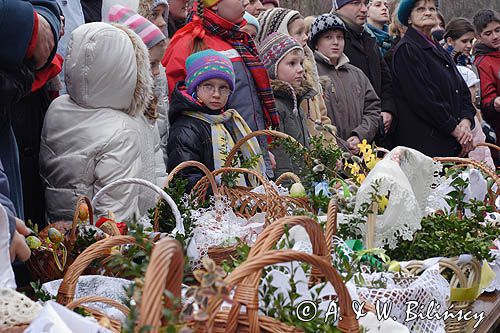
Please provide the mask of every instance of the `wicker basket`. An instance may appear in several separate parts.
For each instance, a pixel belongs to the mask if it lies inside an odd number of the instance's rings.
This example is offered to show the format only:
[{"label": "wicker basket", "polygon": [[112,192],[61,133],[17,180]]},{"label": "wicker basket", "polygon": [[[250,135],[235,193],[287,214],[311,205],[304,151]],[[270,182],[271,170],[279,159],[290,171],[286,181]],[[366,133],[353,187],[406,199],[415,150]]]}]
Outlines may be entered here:
[{"label": "wicker basket", "polygon": [[39,280],[43,283],[45,282],[62,278],[66,269],[72,262],[76,258],[72,256],[73,249],[77,239],[76,230],[80,221],[79,216],[79,210],[82,205],[88,205],[90,223],[93,224],[93,215],[92,206],[90,200],[84,196],[80,196],[77,200],[72,223],[64,222],[58,222],[50,224],[41,231],[40,231],[38,236],[42,241],[48,237],[48,231],[51,227],[57,229],[64,237],[63,242],[67,250],[67,259],[62,271],[58,268],[52,252],[45,250],[34,250],[26,264],[26,265],[34,280]]},{"label": "wicker basket", "polygon": [[[327,262],[322,257],[290,250],[284,251],[265,251],[254,256],[238,267],[226,279],[230,290],[235,289],[231,310],[222,310],[220,306],[223,300],[217,299],[210,304],[208,312],[211,316],[204,327],[197,327],[197,332],[301,332],[299,328],[289,326],[273,318],[258,315],[258,287],[261,273],[263,268],[270,265],[294,261],[299,261],[311,264],[322,273],[335,289],[338,296],[340,315],[343,319],[338,326],[342,332],[359,332],[359,326],[351,306],[351,298],[337,271]],[[247,311],[240,311],[243,304]]]},{"label": "wicker basket", "polygon": [[[481,266],[480,262],[474,259],[467,263],[459,264],[458,258],[444,258],[439,261],[440,270],[442,274],[446,271],[451,271],[452,275],[450,282],[450,288],[471,288],[474,286],[478,286],[481,276]],[[467,331],[468,321],[459,321],[456,319],[450,319],[445,322],[447,333],[461,333]],[[403,270],[403,272],[417,275],[421,273],[425,270],[423,261],[411,261]],[[463,314],[472,309],[474,300],[469,300],[465,301],[454,301],[449,304],[453,306],[453,312],[463,311]]]},{"label": "wicker basket", "polygon": [[[266,194],[262,194],[251,192],[252,188],[241,186],[229,187],[225,185],[219,186],[219,193],[230,201],[230,206],[234,209],[235,213],[247,219],[251,218],[257,213],[262,212],[266,212],[266,220],[267,224],[285,215],[286,215],[286,207],[283,206],[280,200],[280,197],[276,191],[264,177],[255,171],[247,169],[224,167],[215,171],[211,174],[216,177],[225,173],[235,173],[251,175],[261,183],[265,190]],[[193,188],[198,193],[206,193],[208,189],[209,183],[207,177],[203,177]]]},{"label": "wicker basket", "polygon": [[452,163],[457,165],[457,167],[464,166],[471,166],[477,168],[485,174],[492,178],[497,186],[497,190],[495,194],[489,187],[488,192],[488,204],[496,208],[495,201],[500,193],[500,179],[496,172],[489,167],[485,164],[480,162],[465,158],[453,157],[435,157],[434,160],[441,163]]},{"label": "wicker basket", "polygon": [[[199,168],[205,175],[213,195],[216,197],[220,196],[219,188],[217,186],[216,180],[208,168],[202,163],[195,161],[185,161],[180,164],[170,172],[164,186],[167,187],[174,176],[184,169],[191,167]],[[236,246],[232,246],[228,247],[213,247],[208,249],[208,255],[218,266],[225,260],[229,260],[236,252]],[[192,193],[199,203],[208,199],[208,188],[203,189],[199,188],[194,188]],[[154,230],[155,232],[159,231],[159,208],[157,204],[154,215]]]},{"label": "wicker basket", "polygon": [[[165,289],[171,292],[174,297],[180,298],[181,292],[183,261],[182,248],[178,242],[170,238],[164,238],[154,245],[149,265],[145,276],[142,300],[139,306],[139,318],[137,328],[148,326],[153,327],[152,332],[158,332],[158,328],[162,325],[161,320],[163,313],[163,293]],[[98,296],[85,297],[74,301],[74,296],[78,279],[88,265],[96,259],[109,256],[113,247],[123,245],[136,243],[132,236],[114,236],[93,244],[80,255],[68,269],[58,290],[57,302],[71,309],[82,306],[82,304],[92,302],[101,302],[112,305],[127,315],[129,310],[123,305],[113,300]],[[83,307],[98,319],[101,324],[109,323],[109,328],[116,332],[121,332],[121,322],[111,319],[97,310],[87,307]],[[167,300],[166,307],[172,307],[171,303]]]},{"label": "wicker basket", "polygon": [[[255,137],[264,135],[270,137],[285,139],[287,139],[297,142],[294,138],[284,133],[272,130],[258,130],[260,131],[255,131],[247,135],[235,143],[234,147],[231,150],[228,154],[225,162],[224,167],[231,167],[233,163],[235,157],[238,151],[244,143],[251,139]],[[308,211],[313,211],[307,199],[294,198],[287,196],[280,196],[279,198],[281,202],[284,207],[289,208],[281,210],[281,215],[275,217],[279,218],[288,215],[287,211],[291,209],[302,208]],[[281,184],[285,179],[290,179],[295,182],[300,182],[300,178],[296,175],[291,172],[288,172],[283,174],[276,180],[276,184]]]}]

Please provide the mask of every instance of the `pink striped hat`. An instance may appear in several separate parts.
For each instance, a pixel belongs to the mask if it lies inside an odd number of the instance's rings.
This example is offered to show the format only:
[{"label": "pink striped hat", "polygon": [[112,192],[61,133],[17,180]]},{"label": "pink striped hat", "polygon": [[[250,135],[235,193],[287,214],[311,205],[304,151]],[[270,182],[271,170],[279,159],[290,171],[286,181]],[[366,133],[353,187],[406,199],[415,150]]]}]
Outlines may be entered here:
[{"label": "pink striped hat", "polygon": [[112,23],[118,23],[126,25],[138,35],[146,45],[149,50],[166,38],[159,28],[145,18],[135,12],[131,9],[120,5],[113,5],[108,12],[108,20]]}]

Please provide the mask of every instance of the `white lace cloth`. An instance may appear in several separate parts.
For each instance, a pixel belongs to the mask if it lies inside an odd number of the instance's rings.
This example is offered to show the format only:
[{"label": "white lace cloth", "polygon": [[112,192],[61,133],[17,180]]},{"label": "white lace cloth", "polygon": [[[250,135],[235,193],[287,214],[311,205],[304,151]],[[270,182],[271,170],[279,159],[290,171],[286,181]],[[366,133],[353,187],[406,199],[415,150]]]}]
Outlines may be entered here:
[{"label": "white lace cloth", "polygon": [[9,288],[0,288],[0,328],[9,327],[24,324],[28,324],[35,318],[42,308],[41,305],[33,301],[24,295]]},{"label": "white lace cloth", "polygon": [[[420,222],[423,216],[433,184],[439,183],[439,172],[441,165],[430,158],[415,150],[404,147],[397,147],[385,156],[373,169],[361,185],[356,196],[355,212],[360,213],[363,204],[371,204],[375,185],[379,184],[377,194],[389,197],[389,202],[383,215],[377,215],[375,231],[375,247],[382,247],[387,244],[391,250],[397,246],[397,237],[401,235],[404,240],[411,240],[415,232],[421,228]],[[366,225],[363,225],[363,234],[366,234]]]},{"label": "white lace cloth", "polygon": [[53,301],[49,301],[45,305],[39,312],[38,315],[24,332],[27,333],[69,333],[111,333],[111,331],[99,325],[93,317],[84,317]]},{"label": "white lace cloth", "polygon": [[[100,296],[112,299],[122,303],[126,297],[125,288],[131,285],[131,281],[119,278],[95,275],[87,275],[85,276],[80,276],[77,283],[75,293],[75,300],[87,296]],[[123,313],[110,305],[99,303],[88,303],[87,305],[100,311],[113,318],[120,320],[126,319]],[[62,280],[60,279],[44,283],[41,288],[51,295],[56,296]]]},{"label": "white lace cloth", "polygon": [[194,227],[192,236],[187,249],[187,254],[190,259],[190,264],[193,269],[197,268],[201,266],[201,259],[208,255],[208,249],[214,247],[228,247],[237,244],[237,238],[245,242],[250,245],[254,243],[258,234],[262,231],[265,221],[265,213],[259,213],[248,220],[237,216],[231,208],[227,199],[223,197],[216,198],[211,198],[211,204],[209,208],[202,208],[191,211]]},{"label": "white lace cloth", "polygon": [[414,312],[425,313],[426,309],[432,307],[432,301],[435,305],[431,313],[435,313],[436,309],[440,314],[447,308],[447,304],[450,294],[450,287],[448,282],[439,274],[439,266],[436,265],[419,276],[412,278],[397,278],[391,273],[362,274],[367,283],[381,279],[385,280],[387,284],[386,288],[381,289],[362,287],[357,288],[358,295],[362,298],[375,305],[377,300],[382,308],[384,303],[391,306],[390,317],[403,324],[412,332],[428,332],[445,333],[445,325],[443,320],[416,319],[412,321],[406,322],[406,312],[410,305],[409,301],[416,301],[419,306],[424,306],[424,311],[418,310]]},{"label": "white lace cloth", "polygon": [[10,257],[10,240],[9,223],[8,216],[4,207],[0,203],[0,270],[0,288],[11,288],[16,289],[16,284],[14,274],[12,268]]}]

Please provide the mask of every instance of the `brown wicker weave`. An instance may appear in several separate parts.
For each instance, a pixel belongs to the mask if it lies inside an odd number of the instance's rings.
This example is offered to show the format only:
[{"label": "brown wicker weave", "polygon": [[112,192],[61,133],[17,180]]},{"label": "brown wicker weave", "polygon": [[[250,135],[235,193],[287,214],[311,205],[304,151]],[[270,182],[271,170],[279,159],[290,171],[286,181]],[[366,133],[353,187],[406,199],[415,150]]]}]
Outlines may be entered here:
[{"label": "brown wicker weave", "polygon": [[[152,326],[151,332],[157,332],[161,324],[160,320],[163,314],[163,290],[169,290],[175,298],[180,298],[181,294],[182,273],[184,260],[181,246],[178,242],[170,238],[163,238],[154,245],[144,282],[144,287],[139,308],[139,319],[137,327]],[[81,254],[68,269],[59,288],[56,301],[72,309],[89,302],[102,302],[113,305],[121,311],[128,315],[128,308],[112,300],[98,296],[86,297],[73,301],[78,279],[88,265],[93,261],[101,257],[110,255],[112,247],[135,243],[135,239],[130,236],[115,236],[94,243]],[[120,332],[121,322],[107,318],[113,331]],[[84,307],[100,320],[107,316],[94,309]],[[164,306],[172,308],[172,303],[168,300]]]},{"label": "brown wicker weave", "polygon": [[[286,215],[286,207],[283,206],[276,191],[264,177],[255,171],[247,169],[237,168],[228,168],[224,167],[211,173],[215,177],[227,173],[233,173],[246,174],[252,176],[262,184],[265,190],[266,194],[255,193],[251,192],[252,188],[240,186],[230,187],[222,184],[219,188],[220,194],[228,199],[232,208],[234,209],[236,213],[248,219],[249,218],[260,212],[266,212],[266,222],[270,223],[276,219]],[[203,177],[194,187],[197,193],[205,193],[208,189],[208,185],[207,177]]]},{"label": "brown wicker weave", "polygon": [[71,264],[74,259],[71,255],[77,238],[76,232],[79,222],[79,207],[85,204],[88,207],[90,223],[93,224],[93,212],[91,202],[86,196],[79,196],[77,199],[72,223],[64,222],[58,222],[50,224],[41,231],[39,232],[38,236],[41,241],[48,237],[48,230],[51,228],[55,228],[65,237],[63,242],[66,247],[68,256],[66,264],[62,272],[57,266],[53,256],[52,252],[44,250],[34,250],[26,264],[26,265],[34,280],[40,280],[42,283],[45,282],[62,278],[67,267]]},{"label": "brown wicker weave", "polygon": [[[197,161],[186,161],[181,163],[172,170],[169,174],[163,187],[166,188],[175,175],[184,169],[191,167],[194,167],[199,169],[205,174],[205,178],[208,182],[214,196],[219,196],[219,190],[216,182],[214,177],[208,168],[203,164]],[[159,209],[158,204],[155,209],[153,223],[153,228],[155,232],[159,232]],[[207,198],[208,191],[199,191],[196,193],[194,193],[196,198],[201,202]],[[193,188],[193,193],[195,190]]]},{"label": "brown wicker weave", "polygon": [[[453,274],[450,283],[450,288],[470,288],[474,285],[478,285],[481,277],[481,263],[474,258],[470,263],[464,264],[458,264],[458,258],[444,258],[439,261],[441,274],[442,273],[447,270],[451,271]],[[466,332],[468,323],[467,321],[459,321],[456,319],[450,319],[445,322],[446,333],[457,333]],[[422,273],[425,270],[423,261],[411,261],[405,268],[403,271],[415,275]],[[463,311],[463,314],[472,309],[473,301],[456,301],[451,303],[453,304],[453,312]]]},{"label": "brown wicker weave", "polygon": [[[266,251],[251,258],[235,269],[231,275],[226,278],[229,288],[235,290],[232,307],[229,311],[220,309],[221,299],[214,300],[209,307],[210,317],[205,328],[199,328],[199,331],[210,332],[282,332],[301,332],[301,330],[282,323],[275,319],[258,315],[258,286],[262,269],[267,266],[285,262],[298,261],[308,263],[316,267],[332,285],[337,293],[341,316],[343,320],[339,322],[338,328],[343,332],[359,332],[359,327],[351,306],[351,298],[337,271],[321,257],[290,250],[285,251]],[[246,312],[240,312],[242,304],[246,307]]]},{"label": "brown wicker weave", "polygon": [[[305,211],[314,212],[308,198],[294,198],[290,196],[280,196],[280,200],[283,201],[286,206],[292,209],[296,209],[301,208],[307,210]],[[286,172],[279,176],[275,183],[277,185],[281,185],[284,180],[290,180],[295,183],[301,183],[301,179],[295,174],[291,172]]]}]

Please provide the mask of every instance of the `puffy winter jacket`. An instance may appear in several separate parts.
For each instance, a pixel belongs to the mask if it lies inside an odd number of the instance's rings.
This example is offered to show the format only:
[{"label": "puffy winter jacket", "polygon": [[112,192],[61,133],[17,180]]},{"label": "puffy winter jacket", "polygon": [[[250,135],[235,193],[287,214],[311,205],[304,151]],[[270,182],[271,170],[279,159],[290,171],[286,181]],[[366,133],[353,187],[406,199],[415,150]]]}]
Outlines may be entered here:
[{"label": "puffy winter jacket", "polygon": [[497,136],[497,146],[500,142],[500,114],[494,110],[494,102],[496,98],[500,96],[500,50],[491,49],[482,44],[480,44],[474,47],[476,56],[474,63],[478,70],[481,82],[481,109],[485,119],[492,125]]},{"label": "puffy winter jacket", "polygon": [[[147,49],[138,36],[124,27],[120,29],[105,23],[90,23],[73,30],[65,63],[65,73],[68,95],[61,96],[52,102],[46,116],[42,133],[40,156],[40,171],[46,188],[45,193],[48,217],[52,221],[62,219],[67,220],[72,218],[75,201],[79,195],[85,195],[92,198],[102,187],[118,179],[133,177],[143,178],[141,158],[140,116],[144,111],[152,93],[151,89],[152,83]],[[95,205],[98,216],[112,210],[118,220],[128,219],[139,213],[138,204],[138,185],[123,185],[106,193]]]},{"label": "puffy winter jacket", "polygon": [[[208,108],[202,106],[187,94],[182,82],[180,82],[173,91],[170,103],[169,119],[171,124],[168,142],[168,161],[167,170],[169,172],[182,162],[193,160],[204,164],[209,170],[214,171],[214,159],[212,146],[211,131],[210,125],[205,121],[182,114],[185,111],[192,111],[216,115],[220,113],[219,111],[213,111]],[[205,175],[197,168],[186,168],[180,172],[180,176],[188,179],[188,191]]]}]

